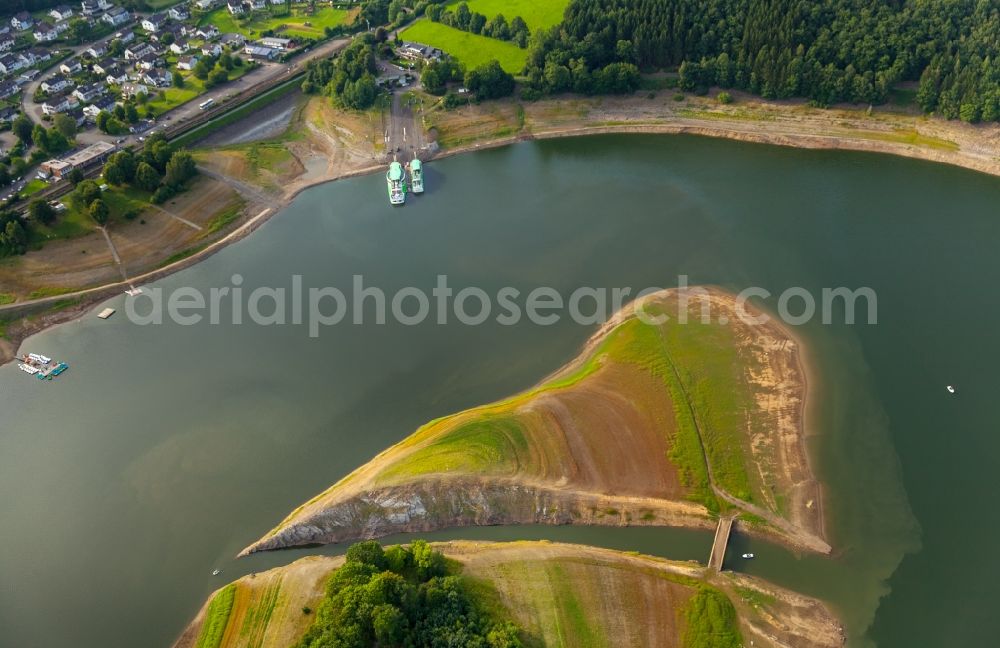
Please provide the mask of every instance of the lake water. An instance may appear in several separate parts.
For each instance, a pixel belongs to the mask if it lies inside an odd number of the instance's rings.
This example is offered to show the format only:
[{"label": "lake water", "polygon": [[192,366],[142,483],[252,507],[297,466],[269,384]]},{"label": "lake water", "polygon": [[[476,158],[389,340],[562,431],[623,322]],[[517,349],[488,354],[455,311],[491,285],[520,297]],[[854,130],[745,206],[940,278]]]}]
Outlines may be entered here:
[{"label": "lake water", "polygon": [[[829,601],[845,621],[853,645],[989,645],[991,641],[1000,510],[989,504],[1000,462],[997,416],[989,404],[1000,387],[993,361],[1000,356],[1000,307],[989,291],[1000,282],[1000,180],[942,166],[866,154],[802,151],[687,137],[605,136],[525,144],[437,161],[427,167],[428,193],[392,210],[378,174],[313,188],[248,239],[155,286],[226,287],[238,272],[247,291],[256,286],[287,286],[295,273],[309,286],[350,286],[354,273],[389,292],[409,285],[430,288],[442,273],[452,286],[555,288],[672,286],[683,276],[736,289],[754,285],[769,289],[871,286],[878,294],[878,325],[804,325],[816,376],[811,414],[816,468],[824,482],[834,558],[800,557],[767,544],[736,538],[732,552],[755,551],[759,559],[734,566]],[[30,379],[9,364],[0,373],[0,646],[168,647],[210,591],[236,576],[287,562],[313,549],[231,558],[298,505],[429,419],[528,387],[575,355],[593,329],[564,321],[554,325],[337,325],[310,339],[306,326],[136,326],[126,321],[120,296],[107,302],[120,312],[107,322],[90,316],[34,337],[24,348],[69,361],[72,370],[50,384]],[[707,559],[712,534],[666,529],[528,528],[452,530],[432,537],[553,537],[686,559]]]}]

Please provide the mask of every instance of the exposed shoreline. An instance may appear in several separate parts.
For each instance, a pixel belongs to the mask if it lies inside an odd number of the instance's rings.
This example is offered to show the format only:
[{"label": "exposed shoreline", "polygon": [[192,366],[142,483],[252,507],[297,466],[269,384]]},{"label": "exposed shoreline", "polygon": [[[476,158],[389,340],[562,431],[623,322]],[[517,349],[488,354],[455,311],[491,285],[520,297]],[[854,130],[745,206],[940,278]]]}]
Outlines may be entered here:
[{"label": "exposed shoreline", "polygon": [[[643,134],[692,135],[795,148],[818,150],[842,150],[890,155],[949,165],[1000,177],[1000,146],[989,143],[975,147],[958,146],[957,150],[946,150],[906,143],[866,138],[863,132],[853,137],[848,134],[832,135],[810,131],[811,126],[801,131],[770,122],[741,121],[737,119],[676,117],[668,116],[669,121],[653,121],[640,117],[618,123],[549,125],[542,121],[537,129],[512,135],[485,137],[481,140],[435,151],[428,159],[442,159],[456,155],[529,141],[608,134]],[[25,339],[48,328],[80,318],[96,304],[134,285],[157,280],[190,267],[250,234],[294,201],[301,192],[326,183],[378,172],[385,166],[378,164],[344,169],[327,175],[293,180],[282,193],[269,197],[271,205],[219,239],[191,255],[165,266],[153,269],[124,281],[114,282],[48,297],[0,306],[0,318],[16,318],[28,313],[42,313],[36,319],[10,323],[6,339],[0,337],[0,365],[10,362]],[[1000,126],[973,126],[931,118],[923,118],[920,123],[929,124],[960,141],[971,140],[981,130],[985,136],[983,140],[1000,140]],[[776,104],[756,104],[780,111],[793,109]],[[559,105],[563,98],[535,104],[544,107]],[[72,301],[69,306],[53,311],[48,309]],[[625,100],[639,106],[639,97]],[[837,117],[831,109],[829,119],[832,124]],[[901,115],[914,123],[916,118]],[[882,123],[872,119],[872,127]]]}]

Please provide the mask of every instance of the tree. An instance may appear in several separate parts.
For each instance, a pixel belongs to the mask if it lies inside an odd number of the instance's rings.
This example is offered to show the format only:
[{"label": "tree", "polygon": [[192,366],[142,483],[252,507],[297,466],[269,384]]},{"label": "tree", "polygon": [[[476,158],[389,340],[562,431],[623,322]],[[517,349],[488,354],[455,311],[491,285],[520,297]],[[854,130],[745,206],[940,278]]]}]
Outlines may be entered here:
[{"label": "tree", "polygon": [[125,113],[125,118],[128,122],[133,124],[136,123],[139,119],[138,111],[135,105],[129,102],[125,107],[124,111]]},{"label": "tree", "polygon": [[108,120],[112,117],[111,113],[105,110],[101,110],[97,115],[95,119],[96,126],[103,132],[109,132],[108,124]]},{"label": "tree", "polygon": [[141,189],[152,192],[157,188],[160,182],[160,174],[155,168],[145,161],[140,163],[137,167],[135,175],[135,183]]},{"label": "tree", "polygon": [[494,59],[466,73],[465,82],[466,87],[480,98],[487,99],[494,99],[512,94],[515,85],[513,76],[502,69],[498,61]]},{"label": "tree", "polygon": [[74,185],[74,187],[84,180],[84,175],[82,171],[78,168],[74,168],[70,173],[68,177],[69,181]]},{"label": "tree", "polygon": [[0,249],[4,249],[7,254],[24,254],[27,250],[27,234],[19,221],[15,218],[8,221],[0,238]]},{"label": "tree", "polygon": [[89,215],[97,224],[102,226],[107,222],[110,211],[103,199],[98,198],[91,203],[88,210]]},{"label": "tree", "polygon": [[180,150],[173,153],[166,166],[164,180],[169,186],[178,187],[197,174],[197,168],[193,157],[187,150]]},{"label": "tree", "polygon": [[19,140],[26,145],[29,145],[33,143],[32,137],[34,125],[30,118],[23,114],[20,114],[14,121],[12,125],[12,130]]},{"label": "tree", "polygon": [[88,206],[94,201],[101,197],[101,191],[97,183],[92,180],[83,180],[74,188],[73,195],[74,202],[82,206]]},{"label": "tree", "polygon": [[206,80],[208,77],[214,65],[214,61],[209,57],[205,57],[198,60],[192,72],[195,77],[201,80]]},{"label": "tree", "polygon": [[209,75],[205,83],[205,88],[211,88],[224,83],[228,81],[228,71],[222,67],[216,67]]},{"label": "tree", "polygon": [[51,224],[56,219],[56,210],[45,200],[36,198],[29,203],[28,212],[30,217],[37,222],[47,225]]},{"label": "tree", "polygon": [[179,88],[183,88],[185,84],[185,80],[183,75],[176,69],[172,74],[172,83],[174,87]]},{"label": "tree", "polygon": [[55,127],[65,138],[70,139],[74,138],[77,132],[77,127],[76,120],[69,116],[70,115],[60,113],[55,116],[53,120],[53,123]]}]

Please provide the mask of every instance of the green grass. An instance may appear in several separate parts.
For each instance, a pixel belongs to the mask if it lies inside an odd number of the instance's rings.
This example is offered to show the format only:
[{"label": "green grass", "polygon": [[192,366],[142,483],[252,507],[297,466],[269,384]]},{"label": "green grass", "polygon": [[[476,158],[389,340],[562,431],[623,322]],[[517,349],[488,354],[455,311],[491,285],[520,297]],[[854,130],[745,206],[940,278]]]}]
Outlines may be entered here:
[{"label": "green grass", "polygon": [[[561,22],[569,0],[465,0],[470,10],[485,15],[488,19],[502,13],[508,22],[516,16],[521,16],[532,31],[541,28],[548,28]],[[448,9],[453,9],[464,0],[452,0],[446,5]]]},{"label": "green grass", "polygon": [[208,606],[200,633],[195,648],[216,648],[221,644],[233,605],[235,599],[236,587],[235,583],[231,583],[221,590],[213,597]]},{"label": "green grass", "polygon": [[741,599],[751,606],[756,609],[773,605],[776,601],[774,596],[753,589],[742,587],[735,587],[734,589]]},{"label": "green grass", "polygon": [[210,234],[218,232],[239,218],[242,212],[243,207],[242,203],[231,206],[212,218],[206,225],[206,232]]},{"label": "green grass", "polygon": [[184,0],[143,0],[143,4],[151,10],[156,11],[166,9],[183,1]]},{"label": "green grass", "polygon": [[5,305],[14,303],[17,299],[16,295],[9,293],[0,293],[0,305]]},{"label": "green grass", "polygon": [[597,648],[608,645],[608,641],[598,624],[592,623],[594,619],[576,593],[577,585],[559,562],[553,562],[547,569],[549,580],[553,590],[553,603],[557,617],[557,621],[560,638],[565,640],[565,645]]},{"label": "green grass", "polygon": [[306,15],[303,9],[295,7],[289,15],[284,8],[271,8],[263,12],[255,12],[248,20],[238,20],[229,13],[225,5],[207,14],[199,20],[199,26],[213,24],[223,33],[240,33],[247,37],[256,38],[262,32],[273,29],[278,37],[320,39],[326,38],[325,29],[346,23],[351,11],[324,7],[318,10],[312,15]]},{"label": "green grass", "polygon": [[72,291],[74,289],[63,287],[45,287],[34,290],[28,294],[28,299],[39,299],[61,295]]},{"label": "green grass", "polygon": [[736,612],[732,603],[722,592],[707,586],[700,586],[696,594],[687,602],[683,612],[685,623],[682,645],[686,648],[739,648],[743,645]]},{"label": "green grass", "polygon": [[263,648],[264,634],[268,626],[281,589],[280,581],[268,587],[260,598],[245,614],[240,630],[241,647],[249,648]]},{"label": "green grass", "polygon": [[493,59],[498,60],[503,69],[513,74],[520,74],[524,67],[529,51],[508,42],[473,34],[422,18],[401,33],[401,38],[437,47],[465,64],[467,69],[473,69]]},{"label": "green grass", "polygon": [[36,178],[27,183],[21,192],[26,196],[32,195],[46,188],[49,185],[43,180]]}]

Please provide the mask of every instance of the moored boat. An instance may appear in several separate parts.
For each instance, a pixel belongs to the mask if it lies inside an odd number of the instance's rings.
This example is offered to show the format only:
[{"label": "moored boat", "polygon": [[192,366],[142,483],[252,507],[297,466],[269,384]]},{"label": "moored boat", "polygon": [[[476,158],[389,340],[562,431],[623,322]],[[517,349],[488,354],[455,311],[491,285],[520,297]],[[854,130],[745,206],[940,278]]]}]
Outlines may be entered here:
[{"label": "moored boat", "polygon": [[393,161],[390,166],[386,174],[388,192],[389,196],[390,204],[395,205],[403,204],[405,200],[405,178],[402,165],[397,161]]},{"label": "moored boat", "polygon": [[46,356],[40,354],[30,353],[29,352],[28,357],[32,360],[38,362],[42,364],[48,364],[53,360]]},{"label": "moored boat", "polygon": [[410,186],[413,193],[418,194],[424,192],[424,187],[422,171],[422,162],[415,156],[413,160],[408,164],[411,179]]},{"label": "moored boat", "polygon": [[38,368],[22,363],[21,362],[18,366],[20,370],[24,371],[30,375],[38,374],[40,370]]}]

